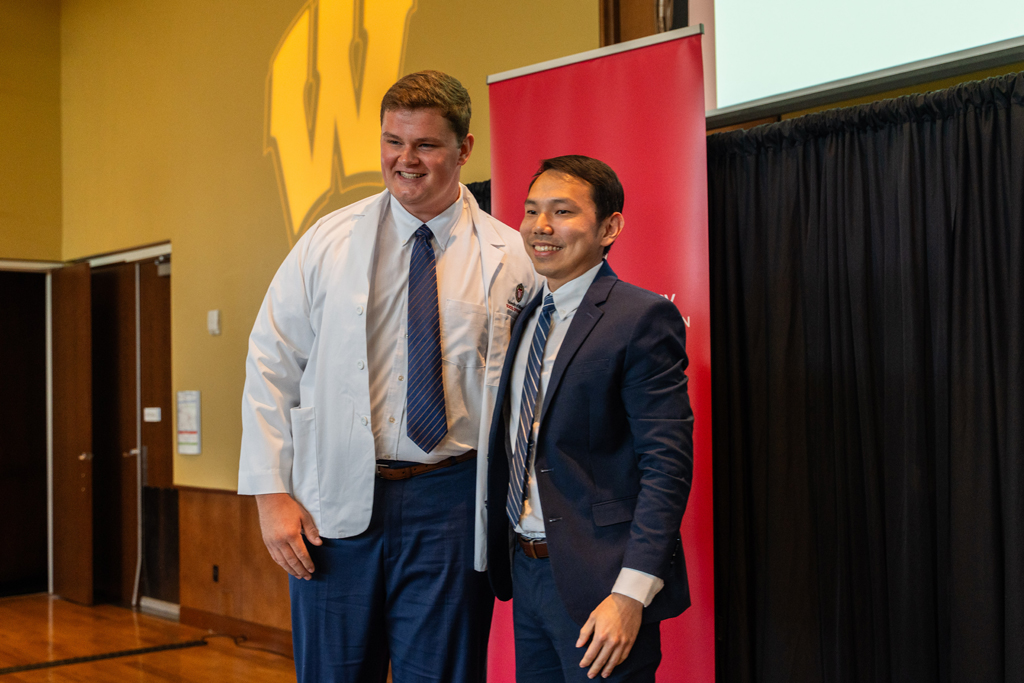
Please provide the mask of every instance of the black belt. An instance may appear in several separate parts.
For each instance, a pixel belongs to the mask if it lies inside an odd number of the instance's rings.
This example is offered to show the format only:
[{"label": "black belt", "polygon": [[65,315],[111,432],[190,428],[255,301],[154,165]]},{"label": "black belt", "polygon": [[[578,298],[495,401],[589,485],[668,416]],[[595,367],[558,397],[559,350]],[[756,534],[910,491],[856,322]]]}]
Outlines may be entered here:
[{"label": "black belt", "polygon": [[477,457],[477,450],[471,450],[461,455],[450,457],[440,462],[431,464],[419,464],[402,467],[391,467],[386,463],[378,462],[376,466],[376,473],[379,478],[393,481],[406,479],[423,474],[462,463]]}]

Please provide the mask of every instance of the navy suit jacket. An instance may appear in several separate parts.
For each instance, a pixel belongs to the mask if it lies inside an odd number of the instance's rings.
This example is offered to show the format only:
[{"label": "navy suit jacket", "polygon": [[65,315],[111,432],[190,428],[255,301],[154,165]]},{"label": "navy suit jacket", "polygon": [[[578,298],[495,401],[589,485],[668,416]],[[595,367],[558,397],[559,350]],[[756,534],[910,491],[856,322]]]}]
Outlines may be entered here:
[{"label": "navy suit jacket", "polygon": [[[645,624],[679,615],[691,603],[679,530],[690,488],[693,467],[692,444],[693,417],[687,392],[685,327],[677,307],[661,296],[621,281],[605,262],[577,309],[557,356],[545,394],[537,442],[535,466],[553,575],[563,603],[574,620],[582,625],[596,606],[608,596],[623,565],[662,578],[666,584],[642,614]],[[500,381],[490,436],[488,479],[488,575],[497,598],[512,599],[511,550],[514,539],[506,511],[511,450],[506,410],[512,366],[522,337],[524,325],[541,300],[540,294],[525,307],[514,326]]]}]

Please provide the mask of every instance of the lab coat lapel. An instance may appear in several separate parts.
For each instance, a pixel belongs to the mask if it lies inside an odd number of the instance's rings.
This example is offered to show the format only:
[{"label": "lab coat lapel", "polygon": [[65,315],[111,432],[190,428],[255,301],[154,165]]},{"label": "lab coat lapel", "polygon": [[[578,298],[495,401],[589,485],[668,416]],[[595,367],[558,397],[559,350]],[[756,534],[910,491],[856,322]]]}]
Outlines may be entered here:
[{"label": "lab coat lapel", "polygon": [[384,190],[375,201],[368,205],[365,213],[354,222],[351,231],[352,253],[365,260],[365,270],[360,270],[368,288],[370,272],[373,262],[373,253],[376,243],[376,236],[379,228],[382,212],[390,198],[390,193]]},{"label": "lab coat lapel", "polygon": [[495,278],[506,255],[504,240],[494,228],[490,220],[485,218],[475,198],[469,190],[463,186],[465,195],[469,200],[471,218],[480,243],[482,272],[485,289],[489,301]]}]

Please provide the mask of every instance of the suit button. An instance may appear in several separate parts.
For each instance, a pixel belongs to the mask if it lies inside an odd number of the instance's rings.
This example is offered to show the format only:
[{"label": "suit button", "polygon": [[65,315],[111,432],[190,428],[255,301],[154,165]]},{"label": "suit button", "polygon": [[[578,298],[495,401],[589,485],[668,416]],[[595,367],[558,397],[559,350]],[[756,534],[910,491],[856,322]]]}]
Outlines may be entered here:
[{"label": "suit button", "polygon": [[358,369],[362,370],[365,366],[364,362],[362,360],[358,360],[356,364]]},{"label": "suit button", "polygon": [[361,421],[364,426],[369,424],[369,418],[365,416],[364,415],[361,419]]},{"label": "suit button", "polygon": [[364,310],[362,306],[357,306],[356,309],[357,315],[362,315],[363,311]]}]

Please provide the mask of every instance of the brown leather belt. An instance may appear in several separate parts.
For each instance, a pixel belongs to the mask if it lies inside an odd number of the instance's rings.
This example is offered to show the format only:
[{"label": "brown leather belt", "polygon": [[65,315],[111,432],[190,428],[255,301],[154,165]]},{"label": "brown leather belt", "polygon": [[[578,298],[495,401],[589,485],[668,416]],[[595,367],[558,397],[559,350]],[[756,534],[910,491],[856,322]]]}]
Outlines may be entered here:
[{"label": "brown leather belt", "polygon": [[533,540],[518,534],[518,542],[524,553],[528,557],[532,559],[544,559],[549,557],[546,540]]},{"label": "brown leather belt", "polygon": [[377,462],[376,473],[378,477],[391,481],[402,480],[462,463],[477,457],[477,450],[471,450],[459,456],[453,456],[437,463],[431,464],[420,464],[397,468],[393,468],[386,464]]}]

